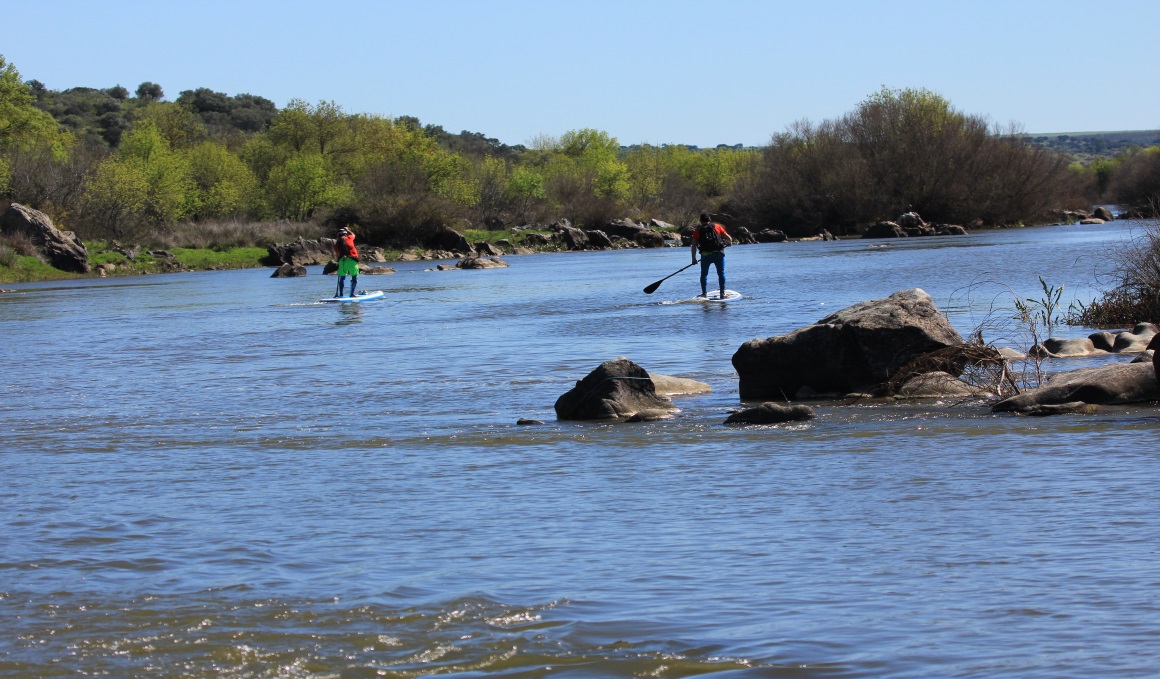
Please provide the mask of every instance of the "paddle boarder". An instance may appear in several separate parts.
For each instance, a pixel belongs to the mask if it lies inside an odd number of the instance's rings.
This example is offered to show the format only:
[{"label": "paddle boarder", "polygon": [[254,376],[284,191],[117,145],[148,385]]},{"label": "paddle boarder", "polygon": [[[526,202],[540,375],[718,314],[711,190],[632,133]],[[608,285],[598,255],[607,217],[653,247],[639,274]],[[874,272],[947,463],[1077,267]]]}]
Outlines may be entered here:
[{"label": "paddle boarder", "polygon": [[336,297],[343,297],[346,276],[351,275],[350,297],[356,297],[358,274],[358,252],[355,246],[355,237],[352,231],[347,227],[343,227],[338,230],[336,242],[334,248],[335,253],[338,259],[338,267],[336,272],[338,277],[338,284]]},{"label": "paddle boarder", "polygon": [[723,226],[712,221],[709,214],[703,212],[700,216],[700,224],[692,233],[690,251],[693,264],[698,262],[698,250],[700,254],[700,272],[701,297],[707,297],[707,278],[710,265],[715,265],[719,284],[720,296],[723,300],[726,294],[725,257],[724,249],[732,244],[732,240]]}]

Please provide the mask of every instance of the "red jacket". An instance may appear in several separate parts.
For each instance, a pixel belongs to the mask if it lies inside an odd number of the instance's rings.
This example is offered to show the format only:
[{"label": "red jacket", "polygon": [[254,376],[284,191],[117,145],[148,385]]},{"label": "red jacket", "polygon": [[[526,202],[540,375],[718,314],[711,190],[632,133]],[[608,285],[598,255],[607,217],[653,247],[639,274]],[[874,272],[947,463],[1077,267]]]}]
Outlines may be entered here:
[{"label": "red jacket", "polygon": [[[338,239],[342,242],[335,242],[334,250],[337,257],[348,256],[357,260],[358,252],[355,246],[355,238],[353,234],[348,234]],[[341,244],[345,244],[345,251]]]}]

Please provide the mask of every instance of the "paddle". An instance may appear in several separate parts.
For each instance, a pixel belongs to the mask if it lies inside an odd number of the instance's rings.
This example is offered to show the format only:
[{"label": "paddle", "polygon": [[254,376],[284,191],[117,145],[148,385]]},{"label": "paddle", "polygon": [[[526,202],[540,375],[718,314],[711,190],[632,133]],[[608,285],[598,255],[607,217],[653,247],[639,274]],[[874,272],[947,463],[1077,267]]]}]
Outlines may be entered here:
[{"label": "paddle", "polygon": [[673,273],[645,287],[643,290],[645,294],[651,294],[657,290],[663,281],[685,270],[698,263],[696,260],[690,264]]}]

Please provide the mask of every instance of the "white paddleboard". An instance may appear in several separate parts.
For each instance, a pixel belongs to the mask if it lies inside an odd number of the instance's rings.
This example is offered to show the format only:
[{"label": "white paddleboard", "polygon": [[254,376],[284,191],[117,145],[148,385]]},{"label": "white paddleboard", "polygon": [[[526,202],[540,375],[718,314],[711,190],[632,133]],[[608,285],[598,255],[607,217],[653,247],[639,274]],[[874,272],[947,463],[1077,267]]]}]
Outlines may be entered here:
[{"label": "white paddleboard", "polygon": [[346,297],[334,297],[321,299],[320,302],[329,303],[343,303],[362,302],[380,299],[384,297],[384,291],[366,291],[358,293],[356,296]]},{"label": "white paddleboard", "polygon": [[709,291],[706,297],[699,296],[690,301],[705,302],[728,302],[742,299],[742,294],[736,291],[727,289],[723,297],[718,290]]}]

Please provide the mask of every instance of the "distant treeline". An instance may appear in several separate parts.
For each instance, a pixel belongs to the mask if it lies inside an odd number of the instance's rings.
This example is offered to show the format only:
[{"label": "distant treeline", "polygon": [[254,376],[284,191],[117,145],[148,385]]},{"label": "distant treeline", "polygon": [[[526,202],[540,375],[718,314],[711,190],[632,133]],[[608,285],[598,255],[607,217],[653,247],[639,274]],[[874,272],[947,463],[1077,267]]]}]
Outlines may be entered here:
[{"label": "distant treeline", "polygon": [[131,93],[126,88],[50,90],[36,80],[25,81],[0,55],[0,190],[5,198],[43,210],[85,239],[145,240],[169,230],[222,221],[357,223],[360,240],[383,246],[413,246],[444,227],[500,228],[563,219],[594,229],[617,217],[654,218],[685,226],[703,209],[753,229],[774,228],[805,236],[822,229],[847,233],[913,209],[929,221],[978,225],[1046,222],[1054,209],[1084,207],[1126,189],[1156,193],[1149,171],[1158,155],[1140,149],[1095,166],[1070,164],[1070,158],[955,110],[946,99],[926,90],[881,90],[836,121],[799,122],[761,148],[723,146],[707,150],[681,145],[625,147],[601,130],[581,129],[511,147],[476,131],[453,134],[412,117],[390,118],[344,111],[337,103],[294,100],[280,110],[270,100],[251,94],[228,95],[203,88],[182,92],[171,102],[158,84],[146,82]]}]

